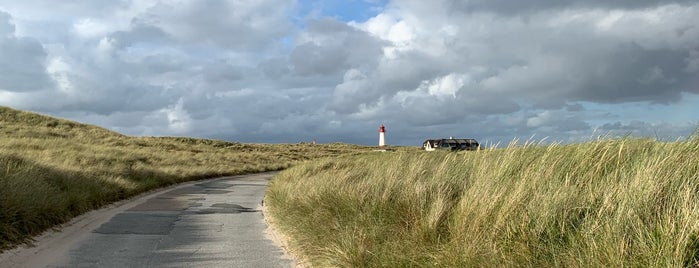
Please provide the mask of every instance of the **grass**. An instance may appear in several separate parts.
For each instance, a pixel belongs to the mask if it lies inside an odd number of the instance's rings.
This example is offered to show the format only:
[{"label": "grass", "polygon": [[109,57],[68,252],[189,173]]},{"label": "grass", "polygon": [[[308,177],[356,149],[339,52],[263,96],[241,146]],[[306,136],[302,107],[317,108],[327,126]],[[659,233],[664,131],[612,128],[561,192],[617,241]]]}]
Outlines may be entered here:
[{"label": "grass", "polygon": [[30,241],[31,237],[85,212],[149,190],[180,182],[213,177],[284,169],[303,161],[359,153],[370,150],[366,147],[343,144],[310,145],[306,144],[245,144],[215,140],[169,137],[130,137],[97,127],[16,110],[0,106],[0,251]]},{"label": "grass", "polygon": [[647,139],[626,139],[600,140],[579,144],[541,146],[534,144],[473,152],[410,152],[378,153],[309,162],[283,171],[271,184],[265,199],[272,218],[281,232],[288,236],[291,249],[310,267],[658,267],[699,266],[699,139],[665,143]]}]

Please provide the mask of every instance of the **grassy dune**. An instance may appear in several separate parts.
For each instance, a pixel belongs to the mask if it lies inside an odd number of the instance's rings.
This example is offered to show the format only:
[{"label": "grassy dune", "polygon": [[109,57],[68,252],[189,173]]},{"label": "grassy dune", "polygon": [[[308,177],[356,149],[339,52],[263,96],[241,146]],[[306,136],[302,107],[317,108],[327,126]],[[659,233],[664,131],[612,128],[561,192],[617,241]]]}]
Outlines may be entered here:
[{"label": "grassy dune", "polygon": [[362,152],[368,149],[357,146],[341,144],[317,145],[290,144],[276,145],[235,143],[222,141],[183,138],[130,137],[93,126],[0,107],[0,251],[23,242],[27,242],[28,238],[87,211],[148,190],[184,181],[219,176],[284,169],[300,161]]},{"label": "grassy dune", "polygon": [[531,145],[464,153],[429,152],[380,153],[311,162],[283,171],[271,184],[265,201],[278,228],[290,238],[290,247],[313,267],[552,267],[675,267],[699,265],[699,140],[665,143],[644,139],[597,140],[585,144],[539,146]]}]

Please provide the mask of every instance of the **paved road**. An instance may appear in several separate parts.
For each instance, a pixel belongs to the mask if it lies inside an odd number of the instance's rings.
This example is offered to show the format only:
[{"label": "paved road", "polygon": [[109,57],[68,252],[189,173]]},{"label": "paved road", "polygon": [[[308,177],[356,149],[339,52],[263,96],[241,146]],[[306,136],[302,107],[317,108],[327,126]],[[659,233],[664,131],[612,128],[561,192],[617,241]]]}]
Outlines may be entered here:
[{"label": "paved road", "polygon": [[104,222],[90,230],[83,230],[80,239],[68,239],[70,245],[61,245],[62,249],[47,253],[42,257],[40,252],[35,256],[12,266],[51,267],[293,267],[293,262],[285,256],[280,248],[269,239],[260,206],[268,181],[276,174],[270,173],[250,175],[222,178],[179,187],[141,199],[145,200],[120,211]]}]

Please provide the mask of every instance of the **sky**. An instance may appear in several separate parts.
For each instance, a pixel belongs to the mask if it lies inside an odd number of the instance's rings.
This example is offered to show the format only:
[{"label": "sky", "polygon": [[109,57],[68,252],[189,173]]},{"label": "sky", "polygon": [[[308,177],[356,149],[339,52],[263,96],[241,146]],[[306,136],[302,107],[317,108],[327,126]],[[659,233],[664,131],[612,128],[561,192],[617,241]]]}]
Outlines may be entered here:
[{"label": "sky", "polygon": [[387,144],[420,146],[425,139],[454,137],[478,139],[481,143],[506,144],[514,139],[555,141],[564,143],[585,141],[600,137],[634,136],[670,140],[683,139],[699,127],[699,0],[459,0],[120,0],[108,1],[0,0],[0,105],[32,111],[104,127],[131,136],[184,136],[259,143],[336,142],[377,145],[379,124],[385,124]]}]

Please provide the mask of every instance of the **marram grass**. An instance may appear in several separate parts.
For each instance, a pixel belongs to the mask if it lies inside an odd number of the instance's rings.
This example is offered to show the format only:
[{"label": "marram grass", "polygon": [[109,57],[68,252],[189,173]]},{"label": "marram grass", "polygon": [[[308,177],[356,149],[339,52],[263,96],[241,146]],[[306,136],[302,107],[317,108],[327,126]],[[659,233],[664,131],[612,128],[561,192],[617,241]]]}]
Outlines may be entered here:
[{"label": "marram grass", "polygon": [[311,267],[678,267],[699,265],[699,140],[664,143],[646,139],[599,140],[581,144],[540,146],[530,145],[463,153],[431,152],[378,153],[305,163],[282,172],[270,185],[265,201],[270,207],[270,214],[281,231],[289,237],[292,250]]},{"label": "marram grass", "polygon": [[245,144],[213,140],[186,138],[129,137],[97,127],[16,110],[0,106],[0,251],[28,241],[31,237],[87,211],[149,190],[183,181],[256,172],[280,170],[302,161],[340,155],[355,154],[368,149],[358,146],[342,144],[317,145],[299,144]]}]

